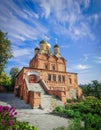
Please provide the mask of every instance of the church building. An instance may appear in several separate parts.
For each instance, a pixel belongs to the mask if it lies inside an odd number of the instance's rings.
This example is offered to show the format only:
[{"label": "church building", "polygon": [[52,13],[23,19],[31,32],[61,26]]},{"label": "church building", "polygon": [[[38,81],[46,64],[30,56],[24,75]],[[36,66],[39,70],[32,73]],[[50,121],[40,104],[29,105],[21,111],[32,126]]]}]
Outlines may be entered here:
[{"label": "church building", "polygon": [[41,106],[42,104],[42,99],[43,95],[52,95],[55,97],[56,97],[64,103],[66,103],[66,100],[69,99],[76,99],[81,97],[82,93],[81,89],[79,88],[78,83],[77,73],[73,73],[69,72],[66,71],[66,60],[61,56],[60,52],[60,48],[58,44],[54,45],[54,54],[51,53],[51,45],[47,42],[43,40],[41,42],[40,40],[40,45],[39,49],[38,47],[34,49],[34,57],[30,60],[29,67],[23,67],[16,77],[16,81],[14,91],[15,95],[19,97],[25,101],[27,103],[31,104],[32,108],[37,108]]}]

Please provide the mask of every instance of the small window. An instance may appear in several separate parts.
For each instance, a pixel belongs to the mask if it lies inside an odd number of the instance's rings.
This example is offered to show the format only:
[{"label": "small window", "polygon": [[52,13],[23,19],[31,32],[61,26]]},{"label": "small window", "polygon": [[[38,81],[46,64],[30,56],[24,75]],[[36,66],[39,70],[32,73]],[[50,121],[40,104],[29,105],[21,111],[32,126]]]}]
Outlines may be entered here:
[{"label": "small window", "polygon": [[58,81],[61,82],[61,75],[58,75]]},{"label": "small window", "polygon": [[48,74],[48,80],[51,81],[51,76],[52,75]]},{"label": "small window", "polygon": [[47,65],[45,63],[44,68],[47,70],[48,69]]},{"label": "small window", "polygon": [[69,83],[72,84],[72,80],[73,79],[69,78]]},{"label": "small window", "polygon": [[56,76],[57,75],[53,74],[53,81],[56,81]]},{"label": "small window", "polygon": [[55,65],[52,65],[52,69],[54,72],[55,68]]},{"label": "small window", "polygon": [[62,76],[62,82],[65,82],[65,76]]},{"label": "small window", "polygon": [[77,85],[77,80],[75,78],[74,80]]}]

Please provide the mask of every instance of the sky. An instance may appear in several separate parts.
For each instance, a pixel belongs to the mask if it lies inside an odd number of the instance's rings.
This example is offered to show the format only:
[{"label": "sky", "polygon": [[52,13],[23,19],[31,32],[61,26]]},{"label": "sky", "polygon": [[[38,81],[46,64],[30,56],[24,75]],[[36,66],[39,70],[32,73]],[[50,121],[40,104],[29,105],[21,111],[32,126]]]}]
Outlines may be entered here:
[{"label": "sky", "polygon": [[11,46],[14,57],[10,59],[7,65],[6,71],[9,72],[12,67],[19,67],[20,69],[25,66],[28,67],[29,65],[29,61],[33,58],[34,54],[34,48],[39,46],[39,42],[44,39],[51,44],[51,50],[53,53],[53,48],[55,44],[59,44],[61,56],[65,58],[67,62],[67,72],[73,72],[78,73],[78,84],[84,84],[91,83],[92,80],[96,80],[101,81],[101,0],[0,0],[0,29],[4,32],[8,32],[8,37],[13,45]]}]

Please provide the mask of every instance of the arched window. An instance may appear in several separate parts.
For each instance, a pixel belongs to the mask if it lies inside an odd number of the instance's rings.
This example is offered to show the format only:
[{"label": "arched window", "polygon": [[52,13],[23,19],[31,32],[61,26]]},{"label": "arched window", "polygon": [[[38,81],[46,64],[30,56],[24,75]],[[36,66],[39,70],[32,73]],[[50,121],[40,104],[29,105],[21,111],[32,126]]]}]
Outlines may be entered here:
[{"label": "arched window", "polygon": [[53,81],[56,81],[56,76],[57,75],[53,74]]},{"label": "arched window", "polygon": [[48,80],[51,81],[51,74],[48,74]]},{"label": "arched window", "polygon": [[69,78],[69,83],[72,84],[72,80],[73,79]]},{"label": "arched window", "polygon": [[66,76],[62,75],[62,82],[65,82],[65,77]]},{"label": "arched window", "polygon": [[58,81],[61,82],[61,75],[58,75]]},{"label": "arched window", "polygon": [[52,69],[54,72],[55,68],[55,65],[52,65]]},{"label": "arched window", "polygon": [[47,64],[44,64],[44,69],[47,70],[48,68]]}]

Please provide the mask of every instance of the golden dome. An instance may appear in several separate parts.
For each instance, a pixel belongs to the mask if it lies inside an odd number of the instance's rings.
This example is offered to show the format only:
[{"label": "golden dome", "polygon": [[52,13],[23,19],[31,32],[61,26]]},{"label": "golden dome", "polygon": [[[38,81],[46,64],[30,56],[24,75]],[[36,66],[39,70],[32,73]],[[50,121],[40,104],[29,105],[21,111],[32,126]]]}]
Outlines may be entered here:
[{"label": "golden dome", "polygon": [[51,47],[51,45],[50,44],[46,42],[46,44],[50,49]]}]

